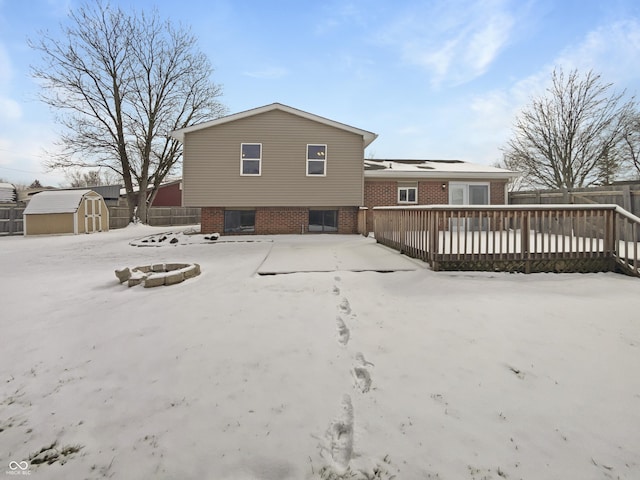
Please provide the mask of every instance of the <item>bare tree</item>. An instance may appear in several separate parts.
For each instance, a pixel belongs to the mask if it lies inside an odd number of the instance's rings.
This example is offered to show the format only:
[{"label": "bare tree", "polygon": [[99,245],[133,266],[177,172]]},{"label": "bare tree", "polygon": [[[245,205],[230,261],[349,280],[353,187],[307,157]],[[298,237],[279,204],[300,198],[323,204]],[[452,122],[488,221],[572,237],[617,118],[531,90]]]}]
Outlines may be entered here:
[{"label": "bare tree", "polygon": [[127,13],[118,7],[97,0],[85,4],[69,14],[69,25],[64,27],[60,38],[44,33],[29,44],[42,55],[42,64],[33,68],[33,75],[42,82],[41,99],[55,111],[63,128],[59,142],[62,151],[47,162],[51,169],[81,167],[110,169],[122,178],[126,190],[131,220],[135,215],[134,207],[138,205],[137,217],[146,222],[147,207],[152,201],[150,192],[155,192],[166,176],[174,171],[182,155],[182,144],[168,135],[170,131],[222,116],[226,110],[218,100],[222,89],[211,81],[212,67],[206,56],[197,49],[196,38],[187,30],[159,17],[157,11]]},{"label": "bare tree", "polygon": [[76,169],[74,170],[68,170],[65,175],[70,187],[88,187],[115,184],[118,180],[113,178],[116,175],[108,173],[111,171],[103,171],[99,169],[84,171],[80,169]]},{"label": "bare tree", "polygon": [[610,93],[612,84],[602,83],[600,76],[590,71],[581,76],[576,69],[566,76],[561,69],[555,69],[552,75],[552,85],[547,90],[547,95],[536,99],[519,114],[513,128],[513,135],[504,149],[506,167],[521,172],[532,185],[553,188],[567,188],[582,187],[609,181],[619,168],[619,163],[615,156],[616,149],[623,137],[626,119],[634,109],[635,100],[623,101],[624,93]]},{"label": "bare tree", "polygon": [[635,111],[628,119],[626,128],[620,148],[620,154],[626,173],[625,178],[640,179],[640,112]]}]

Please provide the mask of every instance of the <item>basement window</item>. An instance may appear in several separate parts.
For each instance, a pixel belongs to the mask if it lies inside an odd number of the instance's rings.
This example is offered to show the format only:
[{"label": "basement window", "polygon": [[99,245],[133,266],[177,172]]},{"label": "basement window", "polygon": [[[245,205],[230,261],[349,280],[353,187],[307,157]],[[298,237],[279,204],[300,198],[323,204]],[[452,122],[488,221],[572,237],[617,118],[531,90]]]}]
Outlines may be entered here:
[{"label": "basement window", "polygon": [[255,210],[225,210],[224,215],[224,233],[255,233]]},{"label": "basement window", "polygon": [[309,210],[309,226],[308,228],[309,232],[338,232],[338,210]]}]

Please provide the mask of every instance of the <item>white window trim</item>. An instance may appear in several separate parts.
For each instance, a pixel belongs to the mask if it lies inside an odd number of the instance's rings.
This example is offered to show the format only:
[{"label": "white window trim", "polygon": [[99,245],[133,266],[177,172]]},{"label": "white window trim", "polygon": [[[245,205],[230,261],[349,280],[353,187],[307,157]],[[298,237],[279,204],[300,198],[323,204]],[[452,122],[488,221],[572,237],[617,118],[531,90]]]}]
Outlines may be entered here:
[{"label": "white window trim", "polygon": [[[241,142],[240,157],[240,176],[261,176],[262,168],[262,143],[261,143]],[[243,145],[260,145],[260,157],[256,159],[250,158],[245,160],[255,161],[257,160],[259,163],[259,172],[256,174],[247,173],[243,173],[243,164],[245,159],[242,157]]]},{"label": "white window trim", "polygon": [[451,204],[452,196],[452,186],[462,186],[466,189],[464,194],[466,203],[462,205],[469,205],[469,185],[480,186],[487,186],[487,195],[488,205],[492,204],[491,203],[491,187],[490,182],[449,182],[448,204]]},{"label": "white window trim", "polygon": [[[409,186],[399,186],[397,189],[397,202],[400,204],[417,204],[418,202],[418,189],[417,187]],[[411,189],[415,191],[415,200],[413,201],[408,200],[404,201],[400,200],[400,194],[401,190],[407,190],[407,199],[409,198],[409,194],[408,191]]]},{"label": "white window trim", "polygon": [[[307,144],[305,155],[306,159],[305,165],[306,169],[306,177],[327,177],[327,161],[328,153],[327,144]],[[323,174],[309,174],[309,162],[311,161],[318,162],[321,160],[309,159],[309,146],[320,146],[324,147],[325,155],[323,161],[324,165]]]}]

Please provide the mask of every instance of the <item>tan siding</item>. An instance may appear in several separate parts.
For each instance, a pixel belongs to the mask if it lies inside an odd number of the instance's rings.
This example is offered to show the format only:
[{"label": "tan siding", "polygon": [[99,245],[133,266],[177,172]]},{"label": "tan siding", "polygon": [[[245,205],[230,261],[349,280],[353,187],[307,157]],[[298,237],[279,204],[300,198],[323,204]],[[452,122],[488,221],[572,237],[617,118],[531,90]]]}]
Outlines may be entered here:
[{"label": "tan siding", "polygon": [[26,215],[27,229],[27,234],[30,235],[74,233],[74,213],[60,213],[58,214],[34,214]]},{"label": "tan siding", "polygon": [[[261,114],[186,134],[184,146],[183,183],[184,206],[233,206],[237,207],[274,206],[328,206],[361,205],[363,200],[363,137],[278,110],[274,110]],[[262,176],[240,176],[240,143],[262,143]],[[306,177],[306,148],[307,144],[327,144],[326,177]]]}]

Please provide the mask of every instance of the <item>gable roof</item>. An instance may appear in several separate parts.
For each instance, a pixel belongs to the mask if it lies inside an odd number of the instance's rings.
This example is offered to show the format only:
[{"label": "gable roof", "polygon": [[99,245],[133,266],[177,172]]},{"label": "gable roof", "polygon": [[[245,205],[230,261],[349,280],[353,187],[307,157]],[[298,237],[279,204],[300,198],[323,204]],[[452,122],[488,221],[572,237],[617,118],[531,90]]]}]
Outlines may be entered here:
[{"label": "gable roof", "polygon": [[83,196],[93,191],[86,188],[86,190],[54,190],[41,192],[33,196],[23,213],[26,214],[65,213],[73,213],[77,211]]},{"label": "gable roof", "polygon": [[471,163],[460,160],[419,160],[397,159],[390,160],[376,159],[365,159],[365,178],[397,178],[401,177],[412,178],[447,178],[452,179],[473,177],[487,179],[510,179],[519,176],[518,172],[490,166]]},{"label": "gable roof", "polygon": [[356,134],[361,135],[364,139],[364,147],[368,146],[377,138],[377,134],[341,123],[285,105],[278,103],[273,103],[264,106],[237,113],[199,124],[172,131],[170,135],[180,141],[184,142],[184,135],[191,132],[223,124],[274,110],[279,110],[326,125]]}]

